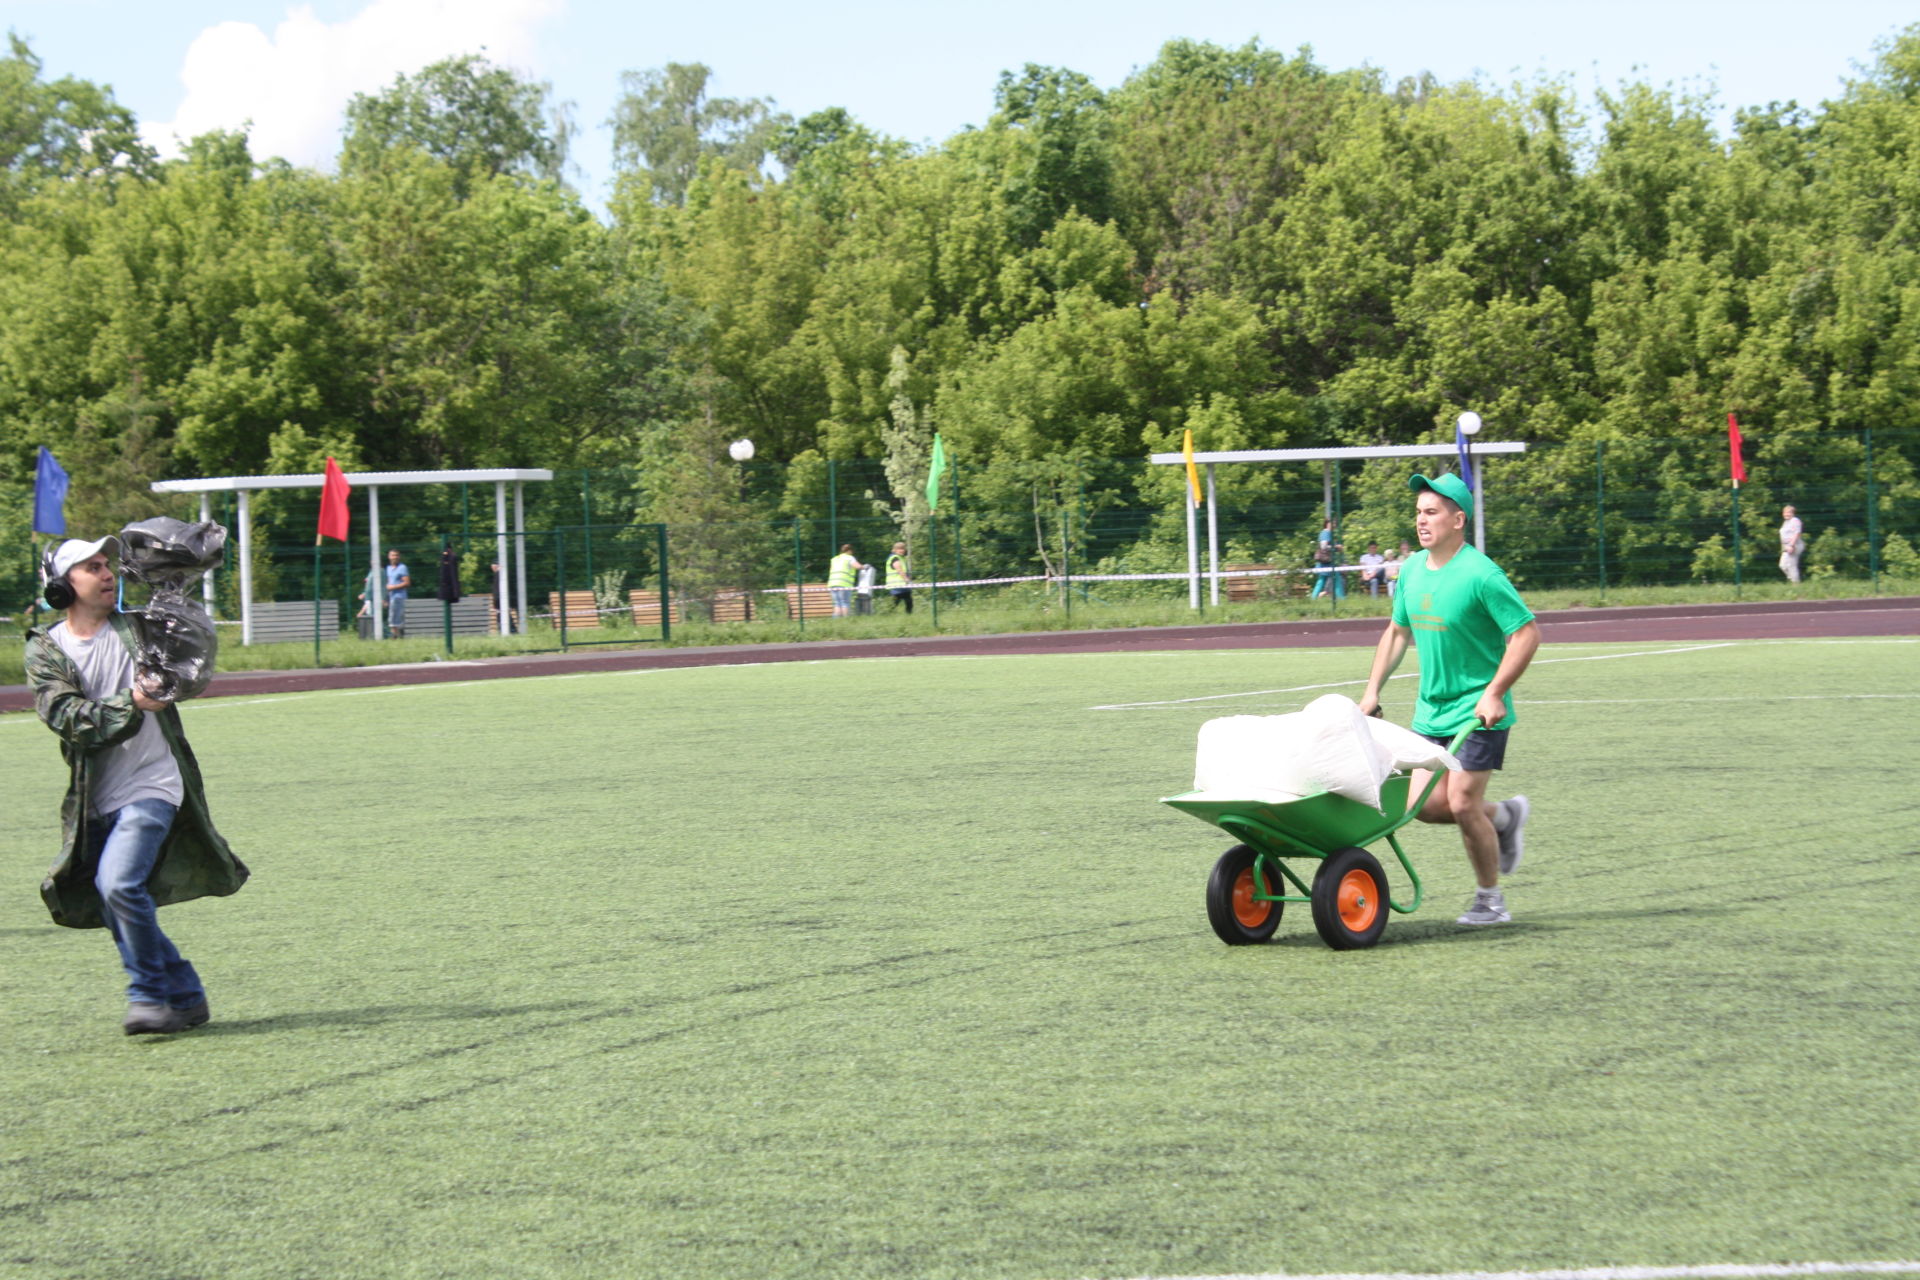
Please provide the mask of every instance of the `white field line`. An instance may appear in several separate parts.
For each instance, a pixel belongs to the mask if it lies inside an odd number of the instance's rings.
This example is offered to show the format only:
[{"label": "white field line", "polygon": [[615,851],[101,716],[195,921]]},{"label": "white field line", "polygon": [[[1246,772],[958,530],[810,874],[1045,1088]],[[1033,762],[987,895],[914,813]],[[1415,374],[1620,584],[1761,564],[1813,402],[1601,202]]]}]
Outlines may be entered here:
[{"label": "white field line", "polygon": [[[1223,700],[1260,697],[1317,690],[1366,685],[1367,679],[1361,678],[1292,687],[1240,692],[1175,699],[1093,706],[1090,710],[1109,711],[1169,707]],[[1538,659],[1531,665],[1536,666],[1558,663],[1594,661],[1695,652],[1732,646],[1739,642],[1732,641],[1657,650]],[[1391,679],[1398,680],[1417,677],[1417,672],[1395,674]]]},{"label": "white field line", "polygon": [[1338,1273],[1314,1275],[1278,1272],[1272,1273],[1150,1278],[1146,1280],[1771,1280],[1775,1278],[1920,1274],[1920,1261],[1865,1261],[1768,1264],[1720,1264],[1662,1267],[1655,1266],[1492,1272],[1416,1273]]},{"label": "white field line", "polygon": [[[1044,658],[1071,658],[1077,661],[1096,658],[1154,658],[1190,661],[1197,659],[1271,653],[1270,648],[1130,651],[1117,650],[1022,653],[891,655],[856,658],[813,658],[776,661],[724,662],[684,666],[559,673],[509,677],[340,688],[198,700],[192,704],[192,714],[216,707],[263,705],[327,696],[351,696],[442,688],[468,688],[491,685],[501,678],[517,681],[567,680],[679,673],[730,671],[750,668],[823,666],[838,663],[895,663],[929,661],[960,662]],[[0,727],[40,723],[29,710],[0,716]],[[1350,649],[1288,649],[1289,654],[1307,656],[1349,653]]]},{"label": "white field line", "polygon": [[[1272,647],[1251,647],[1243,649],[1141,650],[983,654],[888,655],[854,659],[813,659],[706,664],[666,668],[647,668],[510,677],[517,680],[578,679],[758,667],[821,665],[830,662],[896,663],[934,659],[950,662],[983,661],[1040,658],[1151,658],[1191,660],[1276,653]],[[1725,642],[1679,649],[1539,659],[1533,665],[1573,661],[1589,661],[1680,652],[1733,645],[1841,645],[1920,644],[1920,637],[1872,637],[1840,638],[1786,637]],[[194,711],[216,707],[261,705],[338,694],[348,695],[443,687],[467,688],[494,683],[492,679],[310,691],[196,701]],[[1252,691],[1189,699],[1095,706],[1091,710],[1125,710],[1363,685],[1364,679],[1280,689]],[[25,712],[0,715],[0,730],[12,725],[38,724],[37,717]],[[1352,653],[1353,646],[1337,648],[1284,650],[1293,657]],[[1596,643],[1575,641],[1555,644],[1556,650]],[[1392,678],[1405,679],[1416,673],[1405,673]],[[1675,699],[1649,699],[1653,701],[1679,701]]]},{"label": "white field line", "polygon": [[1852,693],[1813,695],[1762,694],[1715,697],[1664,697],[1597,699],[1516,699],[1517,705],[1536,706],[1573,705],[1655,705],[1673,703],[1736,703],[1790,701],[1874,700],[1879,699],[1907,700],[1920,699],[1920,693],[1857,694]]}]

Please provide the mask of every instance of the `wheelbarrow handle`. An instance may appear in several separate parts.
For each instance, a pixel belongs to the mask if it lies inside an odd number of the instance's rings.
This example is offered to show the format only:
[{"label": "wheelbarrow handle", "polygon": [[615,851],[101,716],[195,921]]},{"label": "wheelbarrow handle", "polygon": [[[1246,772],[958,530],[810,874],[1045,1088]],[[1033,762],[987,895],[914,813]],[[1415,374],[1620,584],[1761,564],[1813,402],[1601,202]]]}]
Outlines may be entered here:
[{"label": "wheelbarrow handle", "polygon": [[[1425,787],[1418,798],[1411,804],[1407,812],[1409,818],[1418,813],[1424,806],[1445,771],[1436,769],[1431,772]],[[1477,717],[1468,722],[1454,737],[1448,748],[1449,753],[1456,753],[1472,733],[1483,727]]]}]

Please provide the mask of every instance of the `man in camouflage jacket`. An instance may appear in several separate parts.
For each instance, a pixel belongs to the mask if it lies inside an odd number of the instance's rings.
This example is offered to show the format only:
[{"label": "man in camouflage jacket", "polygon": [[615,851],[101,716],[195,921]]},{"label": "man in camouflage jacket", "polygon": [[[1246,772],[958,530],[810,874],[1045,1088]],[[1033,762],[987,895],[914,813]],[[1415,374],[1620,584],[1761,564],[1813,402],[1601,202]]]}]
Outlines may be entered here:
[{"label": "man in camouflage jacket", "polygon": [[[50,558],[53,575],[74,588],[74,599],[62,624],[28,632],[25,650],[26,671],[40,718],[59,736],[71,776],[62,808],[62,849],[40,890],[55,923],[73,928],[109,928],[129,974],[129,1011],[122,1025],[128,1034],[182,1031],[207,1021],[207,1003],[197,975],[160,931],[154,912],[158,906],[236,892],[249,875],[210,821],[200,772],[175,706],[155,701],[136,687],[129,656],[136,650],[142,617],[113,610],[115,575],[103,539],[95,544],[69,540]],[[101,812],[102,790],[150,722],[158,727],[158,738],[147,730],[145,772],[178,773],[166,798],[147,797]],[[89,677],[71,652],[77,638],[92,653],[118,664],[117,688],[87,687]],[[146,849],[137,851],[137,871],[130,880],[124,855],[147,824]]]}]

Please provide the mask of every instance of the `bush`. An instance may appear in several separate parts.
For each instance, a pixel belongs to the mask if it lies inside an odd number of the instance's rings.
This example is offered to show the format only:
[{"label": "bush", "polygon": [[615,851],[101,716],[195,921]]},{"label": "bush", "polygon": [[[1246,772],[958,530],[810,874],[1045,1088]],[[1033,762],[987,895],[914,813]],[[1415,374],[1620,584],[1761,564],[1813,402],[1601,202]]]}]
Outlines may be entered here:
[{"label": "bush", "polygon": [[1886,537],[1881,548],[1880,565],[1882,573],[1893,577],[1905,579],[1920,579],[1920,554],[1901,534],[1895,533]]},{"label": "bush", "polygon": [[1812,542],[1805,556],[1806,578],[1866,577],[1866,547],[1864,541],[1852,536],[1842,534],[1834,528],[1824,529]]},{"label": "bush", "polygon": [[1706,583],[1731,581],[1733,577],[1733,559],[1722,535],[1716,534],[1698,545],[1691,566],[1691,575],[1694,580]]}]

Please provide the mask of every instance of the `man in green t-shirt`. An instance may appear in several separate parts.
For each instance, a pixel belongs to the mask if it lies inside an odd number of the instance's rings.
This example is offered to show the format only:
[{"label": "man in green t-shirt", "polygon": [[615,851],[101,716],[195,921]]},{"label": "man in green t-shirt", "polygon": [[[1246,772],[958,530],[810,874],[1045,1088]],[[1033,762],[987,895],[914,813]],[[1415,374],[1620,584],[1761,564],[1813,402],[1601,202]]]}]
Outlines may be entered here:
[{"label": "man in green t-shirt", "polygon": [[[1510,920],[1498,876],[1519,866],[1529,803],[1523,795],[1490,805],[1484,798],[1492,772],[1502,767],[1514,713],[1510,691],[1530,663],[1541,641],[1536,621],[1502,570],[1465,538],[1473,507],[1472,493],[1457,475],[1413,476],[1408,486],[1416,492],[1416,530],[1421,549],[1401,566],[1391,620],[1377,646],[1360,710],[1378,715],[1382,689],[1412,642],[1419,654],[1421,679],[1412,729],[1443,745],[1471,722],[1481,725],[1457,751],[1463,769],[1448,774],[1417,816],[1424,822],[1457,824],[1477,881],[1476,895],[1458,922],[1473,925],[1501,924]],[[1411,783],[1416,794],[1425,785],[1425,772],[1417,772]]]}]

